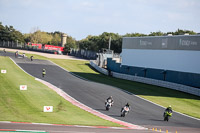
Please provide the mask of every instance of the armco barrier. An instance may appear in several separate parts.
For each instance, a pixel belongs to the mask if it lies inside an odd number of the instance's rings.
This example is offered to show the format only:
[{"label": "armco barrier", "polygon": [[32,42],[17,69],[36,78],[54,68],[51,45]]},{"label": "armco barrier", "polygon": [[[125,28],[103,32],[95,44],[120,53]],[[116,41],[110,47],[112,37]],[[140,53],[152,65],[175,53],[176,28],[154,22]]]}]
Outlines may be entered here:
[{"label": "armco barrier", "polygon": [[[136,76],[124,74],[113,72],[111,72],[111,75],[114,77],[122,79],[134,81],[143,83],[148,84],[154,85],[167,88],[176,90],[191,94],[195,95],[200,96],[200,89],[184,85],[170,82],[159,80],[147,78]],[[104,75],[108,75],[108,71],[107,70],[102,68],[97,65],[96,64],[94,60],[92,61],[90,61],[90,65],[94,68],[101,73],[106,74]]]},{"label": "armco barrier", "polygon": [[102,68],[97,65],[96,66],[95,60],[91,60],[90,63],[91,66],[101,73],[106,74],[104,75],[108,75],[108,71],[107,70]]}]

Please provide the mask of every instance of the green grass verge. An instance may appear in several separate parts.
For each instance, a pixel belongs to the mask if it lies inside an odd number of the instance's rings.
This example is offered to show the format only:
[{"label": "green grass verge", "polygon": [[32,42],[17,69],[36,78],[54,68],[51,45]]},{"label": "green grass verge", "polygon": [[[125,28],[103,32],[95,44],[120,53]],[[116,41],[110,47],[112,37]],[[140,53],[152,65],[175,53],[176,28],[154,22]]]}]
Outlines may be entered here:
[{"label": "green grass verge", "polygon": [[[4,74],[0,74],[0,121],[6,121],[29,122],[41,123],[64,124],[74,125],[107,126],[121,126],[111,122],[100,118],[81,109],[73,105],[61,97],[55,92],[49,88],[25,73],[19,68],[7,57],[0,57],[0,69],[6,69],[8,73]],[[55,110],[51,113],[47,113],[43,112],[43,106],[53,106]],[[28,85],[28,91],[20,91],[19,85]]]},{"label": "green grass verge", "polygon": [[173,110],[192,116],[198,118],[200,118],[200,97],[185,93],[161,87],[146,84],[125,80],[119,79],[107,76],[100,74],[91,68],[90,69],[89,63],[88,61],[84,61],[56,59],[49,59],[52,61],[66,69],[80,76],[90,80],[93,81],[113,86],[126,90],[144,98],[160,105],[167,107],[168,105],[172,105]]}]

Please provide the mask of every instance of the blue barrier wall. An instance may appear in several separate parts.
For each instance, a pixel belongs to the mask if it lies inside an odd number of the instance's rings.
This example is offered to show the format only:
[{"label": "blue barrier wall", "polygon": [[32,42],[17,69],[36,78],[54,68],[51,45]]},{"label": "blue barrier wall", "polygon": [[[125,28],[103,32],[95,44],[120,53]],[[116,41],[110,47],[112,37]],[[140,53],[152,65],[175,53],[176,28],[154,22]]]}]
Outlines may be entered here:
[{"label": "blue barrier wall", "polygon": [[191,73],[183,72],[173,71],[160,69],[156,69],[140,67],[129,66],[121,65],[121,63],[116,63],[116,61],[111,58],[108,58],[107,61],[107,69],[111,71],[113,71],[119,73],[127,74],[131,75],[145,77],[160,80],[164,80],[170,82],[181,84],[198,88],[200,88],[200,74]]}]

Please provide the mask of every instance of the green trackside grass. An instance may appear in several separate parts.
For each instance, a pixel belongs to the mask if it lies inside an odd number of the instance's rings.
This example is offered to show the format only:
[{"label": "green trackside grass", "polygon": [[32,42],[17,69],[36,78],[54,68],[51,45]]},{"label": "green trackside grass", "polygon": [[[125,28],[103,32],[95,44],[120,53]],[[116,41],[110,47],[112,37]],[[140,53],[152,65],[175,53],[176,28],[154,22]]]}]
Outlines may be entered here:
[{"label": "green trackside grass", "polygon": [[[25,73],[19,68],[7,57],[0,57],[0,69],[6,69],[8,73],[4,74],[0,74],[0,121],[11,121],[24,122],[47,123],[58,124],[79,125],[102,126],[121,126],[119,125],[102,119],[83,110],[73,105],[61,97],[55,92],[49,88]],[[53,112],[47,113],[43,112],[43,106],[53,106]],[[20,91],[20,85],[27,85],[28,89],[25,91]]]},{"label": "green trackside grass", "polygon": [[49,59],[52,61],[66,69],[76,74],[89,80],[106,84],[120,88],[126,90],[135,94],[165,107],[169,106],[167,105],[172,105],[173,109],[174,110],[194,117],[199,118],[200,118],[200,97],[181,92],[161,87],[145,84],[140,83],[126,80],[119,79],[107,76],[104,75],[99,73],[92,69],[89,65],[89,61],[66,60],[61,59]]}]

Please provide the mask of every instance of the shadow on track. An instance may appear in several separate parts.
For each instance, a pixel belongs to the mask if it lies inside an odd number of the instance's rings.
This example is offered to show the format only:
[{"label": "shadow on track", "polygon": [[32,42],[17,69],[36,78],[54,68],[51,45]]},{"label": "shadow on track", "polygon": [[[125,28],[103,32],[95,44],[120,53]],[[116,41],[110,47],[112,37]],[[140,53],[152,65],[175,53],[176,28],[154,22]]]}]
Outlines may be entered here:
[{"label": "shadow on track", "polygon": [[105,109],[96,109],[94,110],[101,111],[108,111]]},{"label": "shadow on track", "polygon": [[[126,91],[123,91],[131,95],[133,94],[130,93],[137,95],[152,96],[165,97],[178,98],[189,99],[200,100],[200,97],[190,94],[189,94],[182,92],[166,88],[152,85],[140,83],[138,82],[131,81],[120,79],[114,78],[110,76],[108,76],[101,74],[97,73],[97,74],[92,73],[88,73],[72,72],[75,74],[91,81],[97,82],[113,86],[119,88]],[[128,92],[126,92],[127,90]]]},{"label": "shadow on track", "polygon": [[108,116],[115,117],[120,117],[121,119],[121,116],[119,115],[110,115]]},{"label": "shadow on track", "polygon": [[163,121],[165,120],[155,119],[150,119],[148,120],[155,121]]}]

